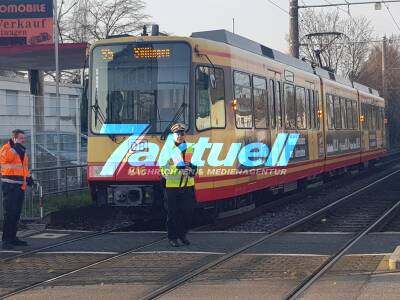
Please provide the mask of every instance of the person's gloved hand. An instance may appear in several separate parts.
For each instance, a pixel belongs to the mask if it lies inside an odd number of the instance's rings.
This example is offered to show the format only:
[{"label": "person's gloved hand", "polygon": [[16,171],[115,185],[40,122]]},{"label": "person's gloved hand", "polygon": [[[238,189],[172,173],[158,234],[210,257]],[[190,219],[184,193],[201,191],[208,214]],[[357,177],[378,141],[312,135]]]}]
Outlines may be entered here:
[{"label": "person's gloved hand", "polygon": [[189,175],[190,177],[194,177],[196,175],[197,171],[197,166],[192,164],[193,163],[189,163],[189,171],[190,169]]},{"label": "person's gloved hand", "polygon": [[31,177],[27,177],[27,185],[29,186],[33,186],[35,183],[32,177],[30,176]]}]

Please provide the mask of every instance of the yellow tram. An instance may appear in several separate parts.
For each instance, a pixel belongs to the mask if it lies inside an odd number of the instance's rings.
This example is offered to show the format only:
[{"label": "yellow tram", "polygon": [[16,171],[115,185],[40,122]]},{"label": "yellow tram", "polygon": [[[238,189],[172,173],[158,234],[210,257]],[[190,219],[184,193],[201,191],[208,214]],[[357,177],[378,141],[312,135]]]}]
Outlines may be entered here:
[{"label": "yellow tram", "polygon": [[[218,160],[230,158],[229,147],[233,142],[242,144],[263,143],[271,148],[280,133],[298,133],[299,137],[288,166],[275,168],[259,167],[254,170],[244,170],[237,159],[233,159],[233,166],[227,167],[203,166],[196,179],[196,199],[200,206],[217,209],[219,213],[255,207],[251,195],[257,191],[272,190],[276,192],[293,190],[300,183],[314,180],[322,175],[339,172],[365,164],[382,156],[385,151],[384,101],[376,90],[348,80],[245,38],[224,30],[193,33],[191,37],[158,36],[120,37],[100,40],[92,46],[90,58],[90,99],[88,155],[88,179],[94,201],[102,205],[138,206],[157,211],[162,205],[163,197],[160,174],[156,172],[157,166],[131,166],[126,158],[119,164],[112,175],[104,176],[101,171],[107,160],[126,138],[126,134],[102,134],[103,124],[122,124],[143,123],[148,124],[149,128],[141,144],[144,152],[149,142],[162,147],[164,135],[173,120],[188,124],[187,140],[195,143],[202,137],[207,137],[210,143],[220,144]],[[212,154],[213,148],[205,150],[205,156]]]}]

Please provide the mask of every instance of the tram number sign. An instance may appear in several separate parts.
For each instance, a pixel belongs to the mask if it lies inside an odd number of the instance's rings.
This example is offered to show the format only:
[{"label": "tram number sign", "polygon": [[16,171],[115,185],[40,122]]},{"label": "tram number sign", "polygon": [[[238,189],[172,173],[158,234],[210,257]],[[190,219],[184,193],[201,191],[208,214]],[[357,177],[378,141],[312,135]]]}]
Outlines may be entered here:
[{"label": "tram number sign", "polygon": [[2,0],[0,3],[0,46],[11,45],[16,45],[53,44],[53,0]]}]

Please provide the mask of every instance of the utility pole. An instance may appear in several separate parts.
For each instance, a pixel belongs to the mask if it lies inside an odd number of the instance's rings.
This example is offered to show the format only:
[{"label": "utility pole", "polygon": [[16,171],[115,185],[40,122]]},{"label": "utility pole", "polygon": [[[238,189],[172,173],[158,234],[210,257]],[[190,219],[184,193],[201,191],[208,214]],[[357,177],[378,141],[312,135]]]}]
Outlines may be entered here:
[{"label": "utility pole", "polygon": [[387,56],[387,40],[386,36],[383,37],[382,46],[382,91],[383,95],[382,95],[385,99],[387,96],[387,91],[386,74]]},{"label": "utility pole", "polygon": [[290,53],[293,57],[298,58],[299,58],[299,11],[298,0],[290,0],[290,8],[289,12],[290,18],[290,34],[289,39],[290,49]]},{"label": "utility pole", "polygon": [[57,0],[53,0],[53,8],[54,36],[54,43],[55,55],[56,81],[56,94],[59,99],[60,94],[59,87],[60,77],[59,79],[60,74],[59,65],[59,38],[58,21],[58,17]]},{"label": "utility pole", "polygon": [[[385,104],[385,116],[388,117],[391,115],[390,104],[390,102],[388,98],[387,87],[386,73],[387,65],[387,39],[385,35],[382,42],[382,97],[384,98]],[[390,124],[385,128],[386,130],[386,148],[389,149],[390,147]]]}]

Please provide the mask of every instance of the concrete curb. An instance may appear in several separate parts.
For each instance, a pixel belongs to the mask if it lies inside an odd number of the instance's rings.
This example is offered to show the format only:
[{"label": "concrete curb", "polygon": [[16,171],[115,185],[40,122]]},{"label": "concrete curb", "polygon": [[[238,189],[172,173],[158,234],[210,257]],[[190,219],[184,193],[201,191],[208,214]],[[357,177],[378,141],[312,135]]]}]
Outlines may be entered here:
[{"label": "concrete curb", "polygon": [[400,246],[397,246],[395,250],[390,256],[388,262],[389,270],[396,270],[400,269]]}]

